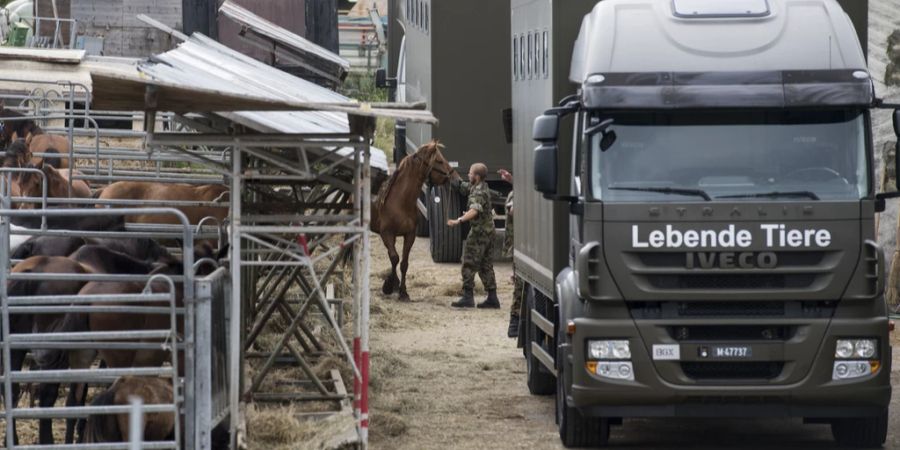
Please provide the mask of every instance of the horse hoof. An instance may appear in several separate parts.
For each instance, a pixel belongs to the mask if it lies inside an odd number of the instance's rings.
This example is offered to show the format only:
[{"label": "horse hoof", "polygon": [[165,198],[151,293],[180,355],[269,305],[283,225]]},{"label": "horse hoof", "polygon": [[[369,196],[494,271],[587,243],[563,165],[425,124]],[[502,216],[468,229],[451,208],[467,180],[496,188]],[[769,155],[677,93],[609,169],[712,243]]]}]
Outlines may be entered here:
[{"label": "horse hoof", "polygon": [[410,300],[409,294],[405,292],[401,292],[399,296],[399,301],[404,302],[409,302]]},{"label": "horse hoof", "polygon": [[386,279],[382,287],[382,293],[385,295],[390,295],[394,292],[395,284],[392,279]]}]

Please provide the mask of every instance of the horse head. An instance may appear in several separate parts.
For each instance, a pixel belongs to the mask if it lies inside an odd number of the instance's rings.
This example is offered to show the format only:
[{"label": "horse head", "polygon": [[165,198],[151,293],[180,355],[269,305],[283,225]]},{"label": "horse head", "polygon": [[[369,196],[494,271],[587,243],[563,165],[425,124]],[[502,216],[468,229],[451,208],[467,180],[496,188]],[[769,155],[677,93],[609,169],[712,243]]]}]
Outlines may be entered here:
[{"label": "horse head", "polygon": [[7,146],[1,167],[26,167],[31,159],[31,153],[25,143],[19,140],[14,140]]},{"label": "horse head", "polygon": [[430,185],[442,185],[448,182],[452,178],[458,177],[458,175],[442,153],[443,146],[438,140],[433,140],[418,149],[415,156],[426,165],[427,175],[426,173],[427,180]]}]

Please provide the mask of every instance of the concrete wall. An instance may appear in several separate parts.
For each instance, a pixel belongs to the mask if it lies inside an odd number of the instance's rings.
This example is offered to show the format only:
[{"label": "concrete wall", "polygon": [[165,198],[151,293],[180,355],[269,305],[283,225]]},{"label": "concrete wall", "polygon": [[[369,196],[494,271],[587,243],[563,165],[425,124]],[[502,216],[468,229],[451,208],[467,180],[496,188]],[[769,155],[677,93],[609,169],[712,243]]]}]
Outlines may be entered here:
[{"label": "concrete wall", "polygon": [[72,17],[77,20],[80,34],[104,38],[103,55],[111,56],[144,57],[171,49],[176,42],[166,34],[138,20],[135,16],[139,14],[145,14],[169,26],[180,30],[182,26],[182,0],[79,0],[72,3],[71,8]]}]

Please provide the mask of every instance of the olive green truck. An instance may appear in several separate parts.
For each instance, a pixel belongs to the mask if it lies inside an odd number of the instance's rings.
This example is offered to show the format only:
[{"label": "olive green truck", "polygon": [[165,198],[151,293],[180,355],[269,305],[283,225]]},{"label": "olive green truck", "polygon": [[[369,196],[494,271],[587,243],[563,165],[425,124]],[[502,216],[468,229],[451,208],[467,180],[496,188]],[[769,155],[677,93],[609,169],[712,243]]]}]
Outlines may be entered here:
[{"label": "olive green truck", "polygon": [[[871,110],[890,106],[876,99],[860,37],[865,42],[866,2],[825,0],[633,0],[575,1],[512,0],[511,23],[516,237],[515,252],[516,276],[527,283],[519,327],[527,365],[528,388],[535,394],[556,395],[559,434],[565,446],[602,446],[608,443],[610,426],[635,417],[799,417],[810,423],[830,423],[834,438],[844,447],[881,447],[887,435],[891,363],[888,311],[884,300],[885,259],[875,239],[875,216],[896,193],[875,193]],[[892,112],[896,132],[900,115]]]}]

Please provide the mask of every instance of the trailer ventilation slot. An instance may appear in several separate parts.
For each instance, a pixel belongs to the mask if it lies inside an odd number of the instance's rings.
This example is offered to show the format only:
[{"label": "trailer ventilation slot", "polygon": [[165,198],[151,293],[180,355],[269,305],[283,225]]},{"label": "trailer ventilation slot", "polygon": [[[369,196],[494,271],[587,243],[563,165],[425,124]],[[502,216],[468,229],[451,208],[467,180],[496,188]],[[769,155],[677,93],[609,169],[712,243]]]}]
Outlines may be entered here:
[{"label": "trailer ventilation slot", "polygon": [[765,17],[771,14],[770,8],[767,0],[731,0],[727,1],[717,0],[673,0],[673,9],[676,17],[685,18],[734,18],[757,17]]},{"label": "trailer ventilation slot", "polygon": [[681,367],[686,376],[695,380],[711,381],[718,380],[770,380],[776,378],[783,372],[784,362],[764,361],[762,362],[682,362]]}]

